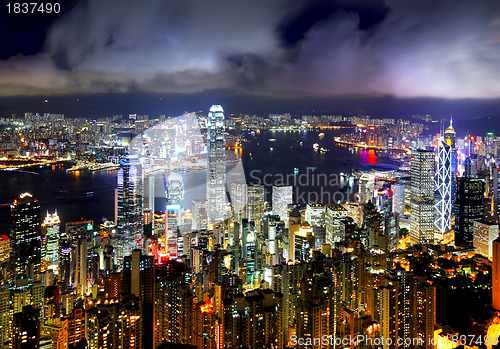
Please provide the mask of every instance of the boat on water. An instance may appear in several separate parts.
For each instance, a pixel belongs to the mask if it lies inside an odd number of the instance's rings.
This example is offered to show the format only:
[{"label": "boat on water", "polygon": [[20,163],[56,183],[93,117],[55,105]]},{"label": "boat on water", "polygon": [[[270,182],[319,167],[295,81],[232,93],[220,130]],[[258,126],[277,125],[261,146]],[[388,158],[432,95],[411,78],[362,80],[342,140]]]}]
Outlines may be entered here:
[{"label": "boat on water", "polygon": [[314,143],[313,146],[314,151],[318,151],[319,149],[319,144],[318,143]]}]

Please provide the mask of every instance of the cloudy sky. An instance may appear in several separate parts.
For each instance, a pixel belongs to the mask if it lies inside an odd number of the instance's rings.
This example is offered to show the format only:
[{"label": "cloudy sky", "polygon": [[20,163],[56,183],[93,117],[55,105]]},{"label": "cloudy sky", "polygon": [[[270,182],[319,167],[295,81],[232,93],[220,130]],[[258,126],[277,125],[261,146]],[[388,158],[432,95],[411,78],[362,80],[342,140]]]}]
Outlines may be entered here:
[{"label": "cloudy sky", "polygon": [[373,97],[386,96],[393,98],[500,99],[500,1],[420,1],[346,0],[337,1],[257,0],[250,1],[236,0],[80,0],[76,6],[58,18],[30,28],[20,25],[2,9],[0,22],[0,97],[122,93],[181,93],[186,95],[215,90],[252,96],[291,96],[338,97],[349,95]]}]

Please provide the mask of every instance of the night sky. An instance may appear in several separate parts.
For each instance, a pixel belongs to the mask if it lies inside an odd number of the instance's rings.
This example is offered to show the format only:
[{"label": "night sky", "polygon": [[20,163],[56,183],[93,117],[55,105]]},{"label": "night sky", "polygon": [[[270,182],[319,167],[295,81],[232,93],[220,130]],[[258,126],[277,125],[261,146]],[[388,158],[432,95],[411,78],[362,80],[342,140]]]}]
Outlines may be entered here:
[{"label": "night sky", "polygon": [[[436,113],[443,117],[452,114],[465,119],[500,115],[500,1],[412,1],[352,0],[338,1],[256,0],[250,1],[228,0],[144,0],[76,0],[64,4],[65,13],[57,18],[38,16],[39,21],[27,21],[14,16],[8,17],[4,2],[0,14],[0,113],[24,112],[27,107],[75,114],[128,112],[169,113],[206,108],[205,104],[224,103],[243,111],[294,111],[320,109],[342,112],[388,115]],[[49,104],[40,103],[47,97]]]}]

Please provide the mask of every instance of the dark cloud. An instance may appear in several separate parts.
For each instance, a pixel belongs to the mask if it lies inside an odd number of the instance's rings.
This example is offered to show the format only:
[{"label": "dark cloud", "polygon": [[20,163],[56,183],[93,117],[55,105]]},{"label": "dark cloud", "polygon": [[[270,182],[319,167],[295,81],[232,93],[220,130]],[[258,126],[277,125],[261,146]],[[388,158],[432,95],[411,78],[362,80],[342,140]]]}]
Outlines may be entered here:
[{"label": "dark cloud", "polygon": [[381,0],[366,1],[352,0],[338,0],[334,1],[328,0],[314,0],[312,1],[297,2],[291,12],[282,19],[277,28],[277,32],[283,45],[287,48],[292,48],[303,39],[312,27],[330,18],[331,16],[340,11],[353,12],[359,17],[358,29],[363,30],[369,30],[375,26],[384,19],[389,9]]},{"label": "dark cloud", "polygon": [[89,0],[80,2],[71,12],[59,18],[49,29],[44,52],[27,56],[20,56],[0,61],[0,95],[32,94],[129,92],[188,93],[217,89],[260,95],[313,95],[326,96],[352,94],[372,95],[390,95],[398,97],[495,98],[500,96],[500,1],[450,1],[315,0],[311,1],[275,0],[236,1],[232,0],[147,1],[125,0]]}]

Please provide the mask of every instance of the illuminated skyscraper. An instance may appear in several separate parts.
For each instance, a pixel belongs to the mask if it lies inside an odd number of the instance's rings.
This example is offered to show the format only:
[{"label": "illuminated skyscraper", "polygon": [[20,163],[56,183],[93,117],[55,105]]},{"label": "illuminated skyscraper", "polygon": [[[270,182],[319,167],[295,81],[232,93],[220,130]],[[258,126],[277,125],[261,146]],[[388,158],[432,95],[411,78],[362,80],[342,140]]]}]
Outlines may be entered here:
[{"label": "illuminated skyscraper", "polygon": [[281,220],[288,222],[288,205],[293,203],[293,186],[273,186],[272,191],[272,204],[273,214],[279,215]]},{"label": "illuminated skyscraper", "polygon": [[137,156],[128,155],[120,161],[120,167],[118,171],[117,180],[118,195],[117,202],[118,207],[117,228],[118,235],[117,238],[117,253],[118,261],[122,261],[123,257],[131,254],[132,250],[137,247],[141,249],[142,245],[143,221],[142,215],[143,203],[143,173],[141,164]]},{"label": "illuminated skyscraper", "polygon": [[437,169],[435,176],[435,218],[434,224],[436,229],[436,239],[439,240],[443,238],[445,233],[449,231],[451,227],[452,201],[452,175],[451,156],[452,152],[450,146],[442,140],[440,140],[437,153],[438,154]]},{"label": "illuminated skyscraper", "polygon": [[29,193],[23,193],[11,206],[12,224],[11,231],[11,235],[13,247],[13,266],[16,279],[35,279],[40,271],[41,263],[41,236],[40,213],[40,205],[37,199]]},{"label": "illuminated skyscraper", "polygon": [[454,211],[454,204],[456,197],[456,180],[458,168],[457,167],[457,160],[456,137],[456,133],[453,127],[452,117],[450,120],[450,125],[445,131],[445,140],[446,144],[450,147],[450,152],[451,174],[451,196],[452,214]]},{"label": "illuminated skyscraper", "polygon": [[213,105],[209,111],[207,121],[207,195],[208,207],[208,223],[213,224],[223,221],[226,202],[226,192],[225,188],[226,178],[225,134],[224,115],[223,108],[219,105]]},{"label": "illuminated skyscraper", "polygon": [[42,224],[42,235],[45,236],[46,242],[45,261],[47,269],[50,269],[56,271],[58,270],[59,250],[60,220],[58,216],[57,211],[53,214],[48,213],[44,220]]},{"label": "illuminated skyscraper", "polygon": [[413,243],[420,243],[432,241],[434,237],[434,184],[435,162],[435,156],[433,151],[418,149],[412,151],[411,158],[411,176],[410,191],[411,199],[410,237]]}]

